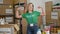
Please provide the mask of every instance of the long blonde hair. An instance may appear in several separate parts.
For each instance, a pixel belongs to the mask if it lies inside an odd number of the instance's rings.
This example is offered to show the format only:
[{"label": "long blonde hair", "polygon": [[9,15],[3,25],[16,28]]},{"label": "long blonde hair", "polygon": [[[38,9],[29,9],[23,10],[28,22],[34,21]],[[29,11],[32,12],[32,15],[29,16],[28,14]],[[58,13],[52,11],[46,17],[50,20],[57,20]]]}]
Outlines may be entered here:
[{"label": "long blonde hair", "polygon": [[[34,10],[34,5],[31,3],[30,2],[27,6],[27,14],[29,10],[28,9],[29,5],[32,4]],[[33,11],[33,10],[32,9],[32,11]]]}]

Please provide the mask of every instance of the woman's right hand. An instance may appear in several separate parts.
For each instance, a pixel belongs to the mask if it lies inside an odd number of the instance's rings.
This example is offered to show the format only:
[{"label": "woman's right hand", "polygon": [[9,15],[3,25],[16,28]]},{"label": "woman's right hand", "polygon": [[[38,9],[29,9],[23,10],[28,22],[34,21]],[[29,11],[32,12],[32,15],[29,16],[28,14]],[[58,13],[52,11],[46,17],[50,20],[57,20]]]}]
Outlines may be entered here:
[{"label": "woman's right hand", "polygon": [[21,18],[23,16],[19,15],[19,12],[21,8],[19,7],[17,8],[16,9],[16,18]]},{"label": "woman's right hand", "polygon": [[18,12],[21,8],[19,7],[17,8]]}]

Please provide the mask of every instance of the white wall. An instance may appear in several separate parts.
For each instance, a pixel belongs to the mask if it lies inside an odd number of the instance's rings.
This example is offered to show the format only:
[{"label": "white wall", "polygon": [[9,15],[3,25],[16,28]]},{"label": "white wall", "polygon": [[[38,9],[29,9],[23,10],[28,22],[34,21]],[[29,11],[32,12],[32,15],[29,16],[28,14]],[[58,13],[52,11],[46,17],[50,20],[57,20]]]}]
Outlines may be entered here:
[{"label": "white wall", "polygon": [[39,6],[43,8],[43,9],[45,13],[45,2],[52,1],[54,1],[54,4],[56,0],[55,1],[53,0],[27,0],[27,3],[33,3],[34,5],[34,10],[38,10],[37,7]]},{"label": "white wall", "polygon": [[45,2],[51,1],[53,0],[45,0]]},{"label": "white wall", "polygon": [[40,6],[44,8],[44,1],[42,0],[27,0],[29,4],[30,3],[33,3],[34,5],[34,10],[39,10],[37,9],[38,7],[39,6]]},{"label": "white wall", "polygon": [[52,1],[53,1],[53,4],[60,3],[60,0],[45,0],[45,2]]},{"label": "white wall", "polygon": [[53,0],[53,4],[60,3],[60,0]]}]

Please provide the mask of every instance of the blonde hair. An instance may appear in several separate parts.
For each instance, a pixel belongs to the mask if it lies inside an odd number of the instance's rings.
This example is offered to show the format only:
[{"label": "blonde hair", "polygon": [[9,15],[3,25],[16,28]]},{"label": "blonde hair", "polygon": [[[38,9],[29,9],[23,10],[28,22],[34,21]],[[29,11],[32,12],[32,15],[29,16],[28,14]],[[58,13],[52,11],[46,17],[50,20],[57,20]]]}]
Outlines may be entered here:
[{"label": "blonde hair", "polygon": [[31,4],[32,4],[33,8],[34,7],[33,3],[30,3],[29,2],[28,6]]},{"label": "blonde hair", "polygon": [[[33,3],[30,3],[27,5],[27,13],[29,11],[28,8],[30,4],[32,4],[33,8],[34,8],[34,7]],[[32,11],[33,11],[33,10],[32,9]]]}]

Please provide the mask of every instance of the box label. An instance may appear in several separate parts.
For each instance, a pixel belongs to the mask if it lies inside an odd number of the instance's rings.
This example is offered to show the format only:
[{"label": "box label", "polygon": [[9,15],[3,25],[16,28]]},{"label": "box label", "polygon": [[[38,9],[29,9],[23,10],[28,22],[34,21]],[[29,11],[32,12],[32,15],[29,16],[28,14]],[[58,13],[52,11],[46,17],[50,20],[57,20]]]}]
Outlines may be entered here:
[{"label": "box label", "polygon": [[13,17],[6,17],[6,22],[13,22]]},{"label": "box label", "polygon": [[3,4],[3,0],[0,0],[0,4]]},{"label": "box label", "polygon": [[51,12],[51,19],[58,19],[58,12]]},{"label": "box label", "polygon": [[13,14],[13,9],[6,9],[6,14]]}]

